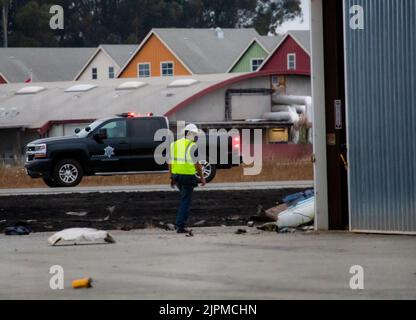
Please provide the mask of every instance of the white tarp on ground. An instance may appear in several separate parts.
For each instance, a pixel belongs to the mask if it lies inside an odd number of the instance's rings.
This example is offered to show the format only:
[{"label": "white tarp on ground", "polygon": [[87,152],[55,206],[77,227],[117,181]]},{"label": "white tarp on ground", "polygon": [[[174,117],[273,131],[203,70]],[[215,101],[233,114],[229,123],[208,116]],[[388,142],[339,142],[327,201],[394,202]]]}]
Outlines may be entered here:
[{"label": "white tarp on ground", "polygon": [[102,240],[109,243],[115,243],[114,239],[107,231],[103,231],[95,229],[85,228],[73,228],[71,229],[66,229],[62,231],[58,232],[51,236],[48,240],[49,244],[53,246],[62,241],[80,242],[83,241],[93,242],[97,241]]},{"label": "white tarp on ground", "polygon": [[315,197],[310,198],[299,202],[296,205],[282,212],[278,215],[277,224],[278,228],[293,227],[295,228],[302,225],[309,223],[314,220],[315,214]]}]

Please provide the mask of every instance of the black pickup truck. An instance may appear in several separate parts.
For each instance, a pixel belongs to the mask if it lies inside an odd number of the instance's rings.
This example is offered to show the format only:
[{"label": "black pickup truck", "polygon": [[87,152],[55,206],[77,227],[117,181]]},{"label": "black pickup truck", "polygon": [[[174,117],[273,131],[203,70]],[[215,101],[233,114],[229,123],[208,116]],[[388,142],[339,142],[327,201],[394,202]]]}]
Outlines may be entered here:
[{"label": "black pickup truck", "polygon": [[[28,175],[33,178],[42,178],[49,187],[73,187],[78,185],[84,176],[103,176],[168,172],[168,164],[160,165],[155,159],[155,150],[163,142],[154,140],[155,133],[160,129],[169,129],[169,123],[166,117],[153,116],[139,117],[128,113],[114,117],[98,120],[83,130],[77,129],[74,136],[47,138],[34,141],[27,145],[27,159],[25,165]],[[219,134],[207,134],[206,153],[206,160],[201,160],[204,176],[208,182],[215,178],[216,169],[227,169],[240,164],[240,139],[227,134],[228,144],[225,151],[220,142],[223,137]],[[217,153],[214,157],[209,155],[209,146],[215,141],[217,145]],[[220,158],[221,152],[226,152],[228,159],[227,164],[221,164]]]}]

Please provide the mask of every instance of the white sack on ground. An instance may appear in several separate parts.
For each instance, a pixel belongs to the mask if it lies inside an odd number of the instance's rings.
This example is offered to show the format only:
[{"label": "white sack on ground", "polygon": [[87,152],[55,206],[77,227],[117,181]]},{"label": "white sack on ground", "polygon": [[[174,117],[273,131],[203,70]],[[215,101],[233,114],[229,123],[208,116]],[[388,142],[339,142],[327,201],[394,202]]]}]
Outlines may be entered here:
[{"label": "white sack on ground", "polygon": [[78,242],[83,241],[94,242],[99,240],[103,240],[109,243],[115,243],[114,239],[107,231],[103,231],[95,229],[85,228],[74,228],[70,229],[66,229],[62,231],[58,232],[53,235],[48,239],[48,243],[53,246],[57,244],[58,242],[63,241],[67,241]]},{"label": "white sack on ground", "polygon": [[315,216],[315,204],[314,197],[301,201],[295,206],[289,208],[278,215],[277,226],[280,228],[289,227],[293,227],[295,228],[302,225],[310,222],[314,220]]}]

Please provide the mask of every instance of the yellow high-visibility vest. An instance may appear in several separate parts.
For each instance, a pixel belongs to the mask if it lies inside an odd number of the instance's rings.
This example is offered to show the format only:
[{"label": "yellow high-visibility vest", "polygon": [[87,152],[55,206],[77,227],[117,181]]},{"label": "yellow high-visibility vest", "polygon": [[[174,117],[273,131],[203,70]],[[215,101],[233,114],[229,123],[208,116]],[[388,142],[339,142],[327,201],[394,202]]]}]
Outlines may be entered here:
[{"label": "yellow high-visibility vest", "polygon": [[193,141],[183,138],[171,144],[171,160],[172,174],[187,175],[195,175],[196,173],[195,164],[192,155],[193,147],[197,145]]}]

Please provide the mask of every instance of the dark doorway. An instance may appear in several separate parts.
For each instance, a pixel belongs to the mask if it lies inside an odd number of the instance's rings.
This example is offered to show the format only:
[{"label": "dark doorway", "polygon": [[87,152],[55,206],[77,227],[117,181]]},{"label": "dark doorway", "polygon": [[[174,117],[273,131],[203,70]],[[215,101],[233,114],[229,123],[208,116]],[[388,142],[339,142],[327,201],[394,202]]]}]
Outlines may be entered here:
[{"label": "dark doorway", "polygon": [[323,22],[325,85],[326,130],[327,138],[328,197],[329,221],[329,230],[343,230],[348,229],[349,220],[348,201],[348,179],[346,158],[347,160],[345,97],[344,58],[343,15],[343,1],[323,0]]}]

